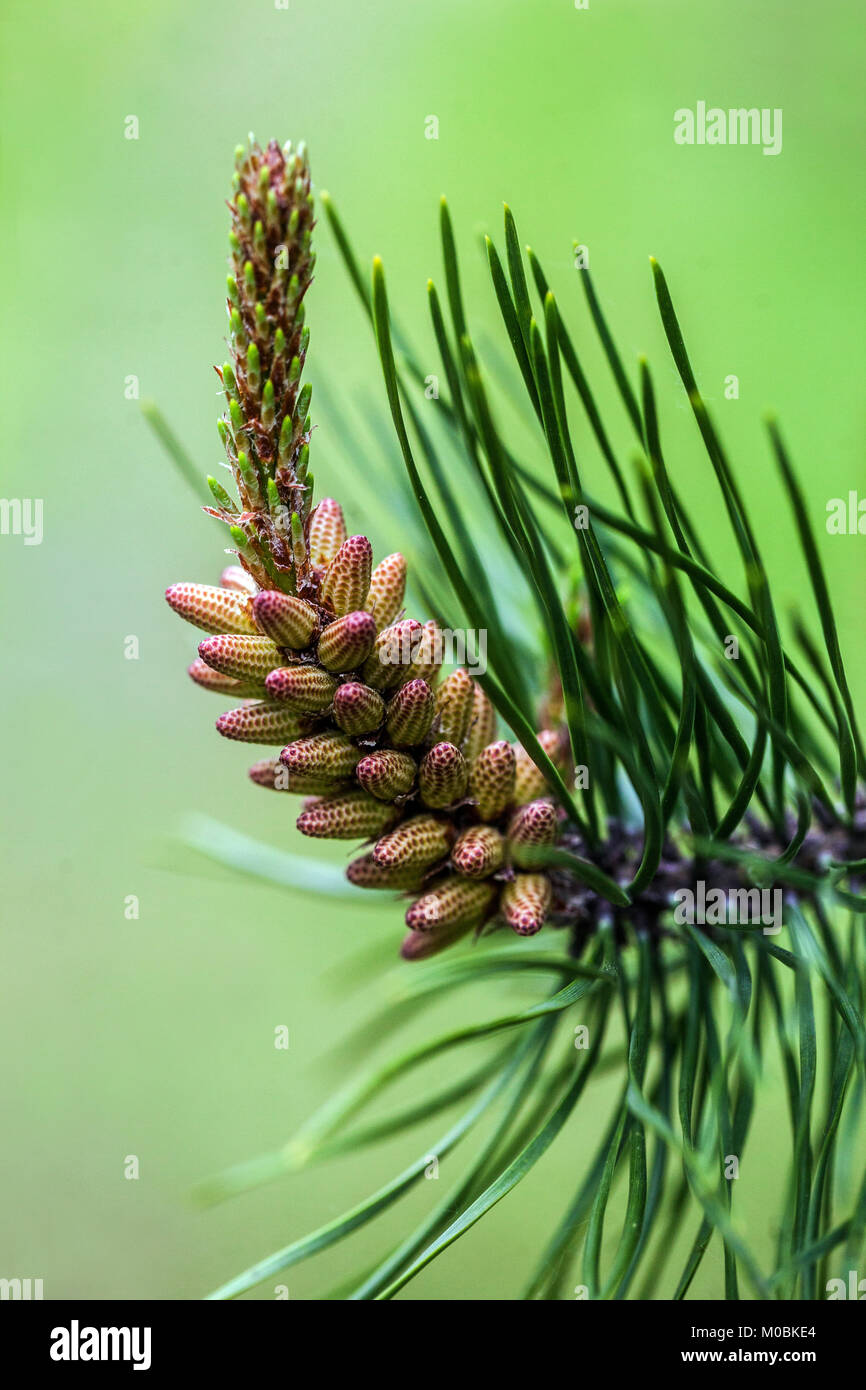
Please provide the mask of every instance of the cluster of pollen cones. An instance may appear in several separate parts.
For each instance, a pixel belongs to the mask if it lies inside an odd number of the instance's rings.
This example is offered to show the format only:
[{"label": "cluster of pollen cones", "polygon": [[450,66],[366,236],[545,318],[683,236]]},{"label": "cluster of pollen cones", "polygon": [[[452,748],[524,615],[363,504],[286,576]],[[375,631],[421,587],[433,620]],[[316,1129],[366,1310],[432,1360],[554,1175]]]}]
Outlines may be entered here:
[{"label": "cluster of pollen cones", "polygon": [[[522,746],[497,739],[495,711],[479,684],[461,667],[440,680],[444,642],[435,622],[423,624],[403,615],[406,563],[398,552],[373,565],[371,543],[362,535],[348,537],[340,505],[327,497],[310,513],[304,529],[307,563],[303,597],[260,585],[247,568],[235,564],[224,571],[219,587],[179,582],[166,591],[172,610],[207,634],[188,672],[201,687],[240,702],[215,722],[223,737],[281,750],[251,767],[250,776],[257,785],[303,797],[297,828],[308,837],[367,841],[367,850],[347,867],[348,878],[359,887],[397,890],[411,895],[402,955],[409,960],[424,958],[494,921],[527,936],[540,930],[551,909],[552,885],[538,865],[538,848],[556,841],[560,814],[546,792],[545,780]],[[545,729],[538,736],[549,756],[563,768],[566,755],[559,734]]]}]

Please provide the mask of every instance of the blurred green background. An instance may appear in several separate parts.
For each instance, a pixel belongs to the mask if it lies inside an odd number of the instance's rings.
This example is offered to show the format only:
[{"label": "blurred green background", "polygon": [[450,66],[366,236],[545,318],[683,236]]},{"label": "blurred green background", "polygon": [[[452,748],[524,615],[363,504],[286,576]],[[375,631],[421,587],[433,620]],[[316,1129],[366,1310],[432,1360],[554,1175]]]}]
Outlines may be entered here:
[{"label": "blurred green background", "polygon": [[[789,519],[762,434],[761,411],[777,409],[818,526],[856,691],[864,691],[864,539],[823,533],[825,501],[859,487],[864,494],[864,32],[856,0],[793,8],[781,0],[594,0],[582,11],[569,0],[440,0],[434,5],[336,0],[128,5],[6,2],[0,24],[2,42],[3,496],[44,498],[44,543],[0,536],[4,596],[4,1028],[1,1275],[44,1278],[45,1296],[197,1298],[253,1260],[332,1217],[392,1175],[444,1126],[306,1173],[212,1211],[195,1211],[187,1194],[197,1178],[281,1143],[356,1063],[334,1047],[386,1000],[385,982],[345,980],[339,968],[372,941],[399,943],[401,925],[394,909],[341,907],[237,878],[176,845],[185,814],[202,811],[275,845],[300,848],[287,801],[266,797],[243,777],[250,751],[220,743],[211,724],[221,707],[185,678],[196,637],[167,611],[161,591],[176,579],[216,580],[224,539],[168,464],[124,388],[131,375],[162,408],[205,474],[219,457],[215,363],[223,358],[226,209],[234,146],[247,135],[308,140],[316,185],[331,191],[363,255],[385,257],[392,303],[427,352],[425,278],[441,278],[436,204],[447,191],[460,243],[471,323],[493,331],[497,317],[478,238],[488,228],[501,242],[501,200],[508,200],[584,340],[589,336],[570,249],[574,238],[588,245],[595,280],[627,362],[646,350],[655,364],[670,466],[724,556],[727,531],[657,324],[647,254],[664,264],[699,376],[752,504],[783,608],[804,592]],[[527,1183],[402,1294],[412,1298],[515,1297],[607,1115],[613,1092],[600,1084]],[[320,229],[308,377],[353,403],[384,401],[370,336],[326,227]],[[784,109],[784,151],[675,146],[672,112],[697,102]],[[441,1193],[426,1183],[380,1223],[286,1276],[291,1298],[314,1298],[375,1260]],[[768,1089],[749,1152],[762,1157],[737,1196],[761,1252],[771,1238],[771,1196],[785,1179],[773,1145],[785,1112],[780,1088]],[[316,475],[321,494],[362,495],[369,435],[347,461],[314,398]],[[456,998],[438,1021],[498,1012],[493,993]],[[373,499],[376,545],[398,548],[386,497]],[[721,1294],[720,1256],[708,1258],[693,1293]],[[631,443],[604,377],[617,442]],[[289,1053],[273,1049],[275,1025],[289,1026]],[[739,401],[723,398],[727,374],[740,377]],[[446,1056],[415,1087],[450,1074]],[[123,1178],[128,1154],[139,1156],[140,1180]],[[139,140],[123,138],[127,116],[139,118]],[[439,117],[439,140],[424,139],[427,116]],[[124,659],[126,637],[139,638],[139,660]],[[123,914],[129,894],[140,898],[138,921]]]}]

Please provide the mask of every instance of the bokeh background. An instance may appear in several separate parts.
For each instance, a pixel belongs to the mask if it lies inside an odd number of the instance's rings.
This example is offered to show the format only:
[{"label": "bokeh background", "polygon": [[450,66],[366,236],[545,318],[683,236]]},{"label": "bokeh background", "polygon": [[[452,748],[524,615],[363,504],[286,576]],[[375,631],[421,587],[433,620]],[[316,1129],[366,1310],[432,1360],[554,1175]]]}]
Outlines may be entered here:
[{"label": "bokeh background", "polygon": [[[670,464],[721,557],[730,553],[725,525],[657,324],[647,254],[656,254],[667,271],[699,376],[750,499],[783,608],[805,594],[788,515],[763,436],[761,411],[778,410],[818,526],[856,692],[866,689],[863,640],[864,538],[823,533],[825,501],[866,485],[864,474],[864,30],[857,0],[792,7],[781,0],[593,0],[581,11],[569,0],[442,0],[423,6],[392,0],[274,0],[58,4],[6,0],[0,22],[2,48],[3,496],[44,498],[44,543],[0,536],[3,595],[3,1118],[0,1275],[44,1278],[45,1296],[196,1298],[260,1256],[332,1217],[392,1175],[444,1126],[311,1171],[212,1211],[196,1211],[188,1194],[199,1177],[279,1144],[356,1065],[350,1030],[384,1003],[398,975],[358,977],[355,953],[401,936],[395,910],[334,904],[236,877],[180,845],[185,816],[203,812],[277,847],[300,848],[288,805],[246,783],[247,752],[216,739],[213,704],[183,674],[196,640],[166,609],[161,591],[175,579],[216,579],[224,541],[150,435],[126,378],[156,400],[205,474],[219,457],[215,363],[223,358],[226,210],[234,146],[248,134],[308,140],[317,187],[331,191],[362,255],[385,257],[392,300],[426,352],[425,279],[440,275],[437,198],[447,191],[457,228],[472,323],[492,334],[497,316],[478,239],[488,229],[501,240],[501,201],[508,200],[585,342],[588,334],[570,247],[582,241],[626,361],[645,350],[655,362]],[[402,1294],[413,1299],[515,1298],[607,1113],[612,1093],[601,1085],[525,1184]],[[371,338],[325,226],[308,310],[313,336],[307,376],[356,408],[384,401]],[[702,99],[710,105],[783,108],[783,152],[674,145],[673,111]],[[316,1297],[376,1260],[440,1192],[426,1183],[380,1223],[286,1276],[292,1299]],[[785,1179],[773,1146],[784,1116],[781,1088],[768,1087],[750,1150],[764,1157],[739,1198],[759,1250],[769,1249],[771,1197]],[[316,482],[362,509],[372,436],[339,449],[314,396]],[[439,1013],[439,1023],[498,1012],[505,994],[457,998]],[[367,499],[377,544],[397,548],[386,494]],[[707,1259],[693,1293],[720,1295],[719,1254]],[[629,435],[602,373],[599,389],[623,445]],[[448,1074],[448,1057],[414,1083],[415,1092]],[[275,1025],[289,1026],[290,1051],[273,1049]],[[125,1156],[139,1157],[139,1181],[124,1180]],[[740,377],[739,400],[723,397],[728,373]],[[128,116],[139,118],[139,139],[123,138]],[[128,894],[139,898],[139,919],[124,916]],[[438,116],[439,139],[424,138],[428,116]],[[128,636],[139,639],[139,659],[124,658]]]}]

